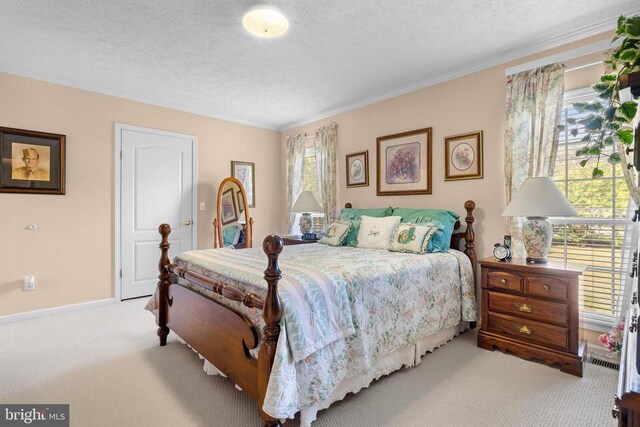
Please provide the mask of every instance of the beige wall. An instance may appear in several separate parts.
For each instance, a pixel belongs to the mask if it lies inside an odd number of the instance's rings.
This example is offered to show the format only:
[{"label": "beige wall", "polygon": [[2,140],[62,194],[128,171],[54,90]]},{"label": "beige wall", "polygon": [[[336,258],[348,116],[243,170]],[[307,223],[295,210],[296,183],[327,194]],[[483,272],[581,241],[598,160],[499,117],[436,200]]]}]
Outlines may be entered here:
[{"label": "beige wall", "polygon": [[[67,138],[67,187],[65,196],[18,194],[0,194],[0,315],[8,314],[113,297],[114,293],[114,126],[116,122],[194,135],[198,136],[198,200],[206,202],[206,212],[198,212],[198,248],[207,248],[213,245],[211,222],[213,218],[217,188],[224,177],[230,176],[230,160],[256,162],[257,205],[251,212],[255,220],[254,243],[260,244],[265,235],[281,228],[283,212],[281,170],[280,133],[219,120],[11,75],[0,73],[0,126],[65,134]],[[37,290],[29,292],[22,292],[22,280],[27,273],[37,277]],[[32,222],[39,225],[38,231],[27,231],[25,227]]]},{"label": "beige wall", "polygon": [[[505,69],[529,61],[600,40],[611,38],[611,32],[582,41],[468,75],[298,127],[283,132],[283,148],[286,136],[301,133],[312,133],[319,127],[333,121],[338,124],[338,202],[340,208],[348,201],[356,207],[383,207],[387,206],[443,208],[453,210],[464,217],[464,202],[470,198],[476,202],[476,250],[479,257],[489,257],[494,243],[501,240],[507,232],[507,222],[501,215],[505,207],[504,180],[504,152],[503,141],[506,87]],[[432,194],[411,196],[376,196],[376,137],[418,129],[425,127],[433,127],[433,152]],[[484,179],[444,182],[444,137],[478,130],[484,130]],[[366,187],[347,188],[345,181],[345,154],[369,150],[370,185]],[[602,71],[601,64],[566,73],[566,90],[572,90],[592,84]],[[594,63],[603,57],[599,54],[593,54],[566,62],[568,68]]]}]

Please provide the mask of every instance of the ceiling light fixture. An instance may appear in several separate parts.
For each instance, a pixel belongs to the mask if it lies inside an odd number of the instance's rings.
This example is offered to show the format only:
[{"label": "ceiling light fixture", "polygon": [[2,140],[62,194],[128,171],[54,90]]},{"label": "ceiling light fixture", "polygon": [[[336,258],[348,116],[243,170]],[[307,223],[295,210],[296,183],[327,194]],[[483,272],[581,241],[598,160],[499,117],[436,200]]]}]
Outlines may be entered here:
[{"label": "ceiling light fixture", "polygon": [[242,24],[251,33],[259,37],[266,38],[273,38],[281,36],[287,32],[289,25],[288,20],[280,10],[270,5],[258,5],[249,9],[243,17]]}]

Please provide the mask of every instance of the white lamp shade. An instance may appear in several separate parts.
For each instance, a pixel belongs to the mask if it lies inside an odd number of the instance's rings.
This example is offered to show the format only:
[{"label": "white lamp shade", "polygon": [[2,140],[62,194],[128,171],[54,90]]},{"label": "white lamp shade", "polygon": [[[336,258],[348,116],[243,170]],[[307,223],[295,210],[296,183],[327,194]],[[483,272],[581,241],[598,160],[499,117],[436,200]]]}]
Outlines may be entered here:
[{"label": "white lamp shade", "polygon": [[578,216],[578,214],[565,197],[550,178],[546,177],[530,177],[524,182],[502,214],[503,216],[522,217],[535,217]]},{"label": "white lamp shade", "polygon": [[315,212],[323,212],[323,209],[312,192],[308,191],[303,191],[298,198],[292,207],[291,211],[294,212],[310,213]]}]

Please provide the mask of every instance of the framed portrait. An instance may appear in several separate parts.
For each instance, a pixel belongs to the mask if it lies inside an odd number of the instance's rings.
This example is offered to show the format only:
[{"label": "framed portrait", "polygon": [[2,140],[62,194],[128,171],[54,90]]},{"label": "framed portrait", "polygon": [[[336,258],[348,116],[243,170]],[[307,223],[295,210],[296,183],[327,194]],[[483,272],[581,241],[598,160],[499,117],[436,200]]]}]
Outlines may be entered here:
[{"label": "framed portrait", "polygon": [[255,208],[255,164],[249,162],[231,161],[231,175],[242,183],[246,194],[248,207]]},{"label": "framed portrait", "polygon": [[65,135],[18,129],[0,127],[0,192],[11,193],[28,193],[65,195]]},{"label": "framed portrait", "polygon": [[237,221],[239,216],[236,205],[236,197],[232,188],[230,188],[223,192],[221,199],[221,219],[222,225],[224,225],[235,222]]},{"label": "framed portrait", "polygon": [[432,127],[377,138],[377,195],[381,196],[390,195],[415,195],[432,193]]},{"label": "framed portrait", "polygon": [[451,136],[445,138],[445,181],[475,179],[479,179],[483,178],[483,131],[478,131],[459,135]]},{"label": "framed portrait", "polygon": [[369,186],[368,150],[362,152],[354,153],[346,155],[346,183],[347,187],[354,187]]},{"label": "framed portrait", "polygon": [[237,191],[236,193],[237,199],[238,208],[240,213],[244,212],[245,208],[244,204],[244,200],[242,196],[242,192],[241,191]]}]

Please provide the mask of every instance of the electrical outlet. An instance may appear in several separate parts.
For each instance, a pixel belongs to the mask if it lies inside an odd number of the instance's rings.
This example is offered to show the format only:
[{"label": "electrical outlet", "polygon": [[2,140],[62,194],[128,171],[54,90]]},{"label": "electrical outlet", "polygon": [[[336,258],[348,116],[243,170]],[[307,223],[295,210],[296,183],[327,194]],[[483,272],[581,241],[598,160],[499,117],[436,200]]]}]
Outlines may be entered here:
[{"label": "electrical outlet", "polygon": [[35,290],[36,286],[36,281],[35,276],[30,275],[26,275],[24,278],[23,290],[26,291],[30,291]]}]

